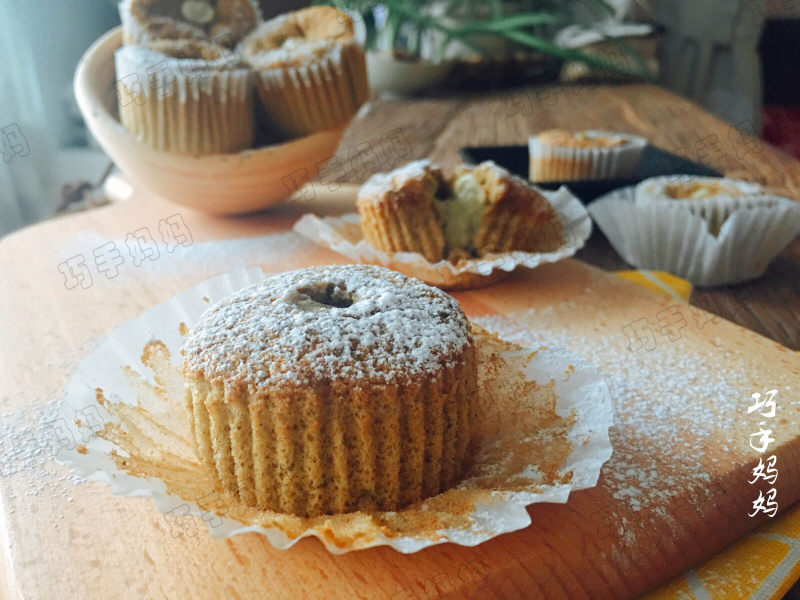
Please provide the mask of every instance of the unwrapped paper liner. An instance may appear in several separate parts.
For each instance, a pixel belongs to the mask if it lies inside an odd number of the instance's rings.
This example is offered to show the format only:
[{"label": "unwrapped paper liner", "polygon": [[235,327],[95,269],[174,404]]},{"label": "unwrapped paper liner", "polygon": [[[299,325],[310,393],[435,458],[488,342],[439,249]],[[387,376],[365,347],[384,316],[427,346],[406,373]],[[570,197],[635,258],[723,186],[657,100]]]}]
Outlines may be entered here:
[{"label": "unwrapped paper liner", "polygon": [[775,203],[768,206],[741,207],[733,211],[722,225],[716,237],[709,231],[707,222],[699,215],[677,205],[671,206],[665,203],[636,204],[634,186],[613,191],[596,200],[588,207],[591,216],[623,259],[637,268],[666,271],[686,279],[696,286],[712,286],[745,281],[761,276],[769,264],[800,231],[800,205],[792,200],[775,197]]},{"label": "unwrapped paper liner", "polygon": [[409,252],[388,253],[375,248],[364,240],[358,214],[348,214],[337,217],[321,217],[311,214],[306,214],[294,224],[294,230],[308,239],[333,250],[359,263],[376,264],[397,270],[443,289],[468,289],[490,285],[519,267],[533,268],[543,263],[553,263],[573,255],[584,246],[591,234],[591,219],[584,206],[565,186],[555,191],[542,191],[554,209],[562,228],[562,245],[554,251],[545,253],[533,253],[517,251],[489,255],[469,260],[463,260],[455,264],[445,260],[434,263],[427,260],[419,253]]},{"label": "unwrapped paper liner", "polygon": [[[112,455],[112,444],[94,433],[99,427],[92,420],[114,422],[114,417],[105,409],[119,402],[136,407],[137,393],[130,383],[131,372],[149,385],[167,385],[143,365],[142,348],[158,339],[169,349],[171,368],[178,372],[185,325],[191,327],[208,306],[244,287],[264,280],[269,276],[257,268],[239,270],[207,281],[180,294],[118,327],[83,360],[65,390],[61,414],[82,444],[71,448],[63,447],[56,458],[90,480],[108,482],[114,495],[152,498],[164,515],[198,516],[207,523],[213,538],[226,538],[246,532],[262,533],[275,548],[287,549],[303,537],[316,536],[333,553],[387,544],[404,554],[447,541],[471,547],[503,533],[525,528],[531,521],[525,505],[540,502],[566,502],[571,491],[595,486],[602,466],[612,454],[608,431],[613,419],[613,410],[606,383],[586,361],[561,349],[547,348],[535,352],[520,348],[513,353],[516,360],[524,357],[526,379],[553,390],[549,400],[540,406],[556,407],[553,422],[569,424],[558,428],[558,439],[565,439],[562,464],[556,465],[557,482],[525,490],[487,493],[488,503],[475,503],[474,511],[467,514],[472,526],[435,531],[437,536],[388,536],[376,525],[373,537],[355,537],[351,544],[344,544],[331,537],[330,516],[324,517],[330,522],[289,537],[281,528],[247,524],[203,510],[196,504],[169,493],[161,479],[134,476],[120,468]],[[490,455],[495,444],[479,444],[470,477],[456,486],[470,489],[470,482],[490,477],[499,465],[494,462],[481,464],[481,453]],[[509,472],[510,483],[535,476],[544,465],[526,464],[523,471]],[[526,410],[514,394],[508,394],[506,410]],[[533,438],[555,439],[553,431],[546,428],[530,432]],[[526,415],[534,413],[504,413],[506,422],[517,423],[516,414]],[[496,421],[489,419],[480,426],[489,432]],[[75,424],[77,414],[81,417],[80,427]],[[377,513],[385,518],[396,513]],[[176,406],[183,402],[183,397],[176,399]],[[492,408],[496,420],[498,408]]]}]

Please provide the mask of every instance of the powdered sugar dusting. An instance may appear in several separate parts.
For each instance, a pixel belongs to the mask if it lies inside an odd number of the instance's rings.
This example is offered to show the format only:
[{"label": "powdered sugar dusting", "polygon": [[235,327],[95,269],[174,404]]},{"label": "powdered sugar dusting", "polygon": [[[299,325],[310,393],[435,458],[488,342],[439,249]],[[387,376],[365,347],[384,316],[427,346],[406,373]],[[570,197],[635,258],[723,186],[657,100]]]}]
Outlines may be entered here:
[{"label": "powdered sugar dusting", "polygon": [[250,65],[257,69],[274,69],[286,67],[299,67],[329,57],[337,61],[341,60],[342,42],[330,40],[304,40],[295,44],[288,44],[272,50],[248,55],[247,59]]},{"label": "powdered sugar dusting", "polygon": [[417,179],[421,180],[428,175],[432,174],[437,168],[429,159],[423,159],[410,162],[403,166],[389,172],[375,174],[366,181],[359,190],[359,198],[365,199],[370,198],[380,199],[383,195],[393,190],[401,189],[408,181]]},{"label": "powdered sugar dusting", "polygon": [[473,343],[469,325],[457,302],[445,293],[394,271],[370,265],[348,265],[303,269],[277,275],[260,284],[244,289],[207,310],[187,337],[184,347],[186,368],[204,375],[206,379],[232,385],[264,386],[299,385],[313,381],[347,381],[398,382],[417,373],[432,372],[451,365],[465,345]]},{"label": "powdered sugar dusting", "polygon": [[[497,331],[503,339],[533,347],[564,346],[589,358],[606,378],[615,406],[615,425],[610,432],[614,453],[605,467],[599,484],[614,498],[623,501],[632,511],[651,510],[665,517],[669,515],[668,502],[688,497],[700,499],[710,494],[710,484],[723,468],[716,457],[722,450],[734,464],[743,464],[753,457],[748,452],[748,431],[743,407],[751,398],[741,390],[749,390],[751,382],[736,363],[741,359],[725,349],[721,340],[713,341],[718,351],[707,354],[688,352],[679,342],[662,344],[653,352],[631,352],[625,347],[625,337],[573,335],[563,328],[549,329],[542,325],[550,321],[564,323],[563,313],[576,310],[576,306],[569,302],[561,306],[497,316],[478,317],[472,320],[490,330]],[[778,392],[789,398],[790,389]],[[526,327],[526,323],[538,323],[538,327]]]}]

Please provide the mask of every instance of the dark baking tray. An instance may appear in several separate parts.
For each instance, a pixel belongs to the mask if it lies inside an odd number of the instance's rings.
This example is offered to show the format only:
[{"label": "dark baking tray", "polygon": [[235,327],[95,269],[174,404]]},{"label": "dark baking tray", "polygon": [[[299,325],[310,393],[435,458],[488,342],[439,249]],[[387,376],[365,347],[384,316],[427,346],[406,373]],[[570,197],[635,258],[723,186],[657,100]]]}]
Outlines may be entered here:
[{"label": "dark baking tray", "polygon": [[[633,177],[621,179],[539,182],[535,184],[546,189],[556,189],[562,185],[567,185],[585,204],[606,193],[615,189],[636,184],[645,179],[656,176],[673,174],[703,176],[721,176],[719,172],[704,165],[676,155],[649,144],[645,149]],[[487,146],[465,147],[460,149],[461,159],[470,164],[476,164],[490,159],[515,174],[527,179],[529,172],[529,158],[527,145],[511,145],[509,146]]]}]

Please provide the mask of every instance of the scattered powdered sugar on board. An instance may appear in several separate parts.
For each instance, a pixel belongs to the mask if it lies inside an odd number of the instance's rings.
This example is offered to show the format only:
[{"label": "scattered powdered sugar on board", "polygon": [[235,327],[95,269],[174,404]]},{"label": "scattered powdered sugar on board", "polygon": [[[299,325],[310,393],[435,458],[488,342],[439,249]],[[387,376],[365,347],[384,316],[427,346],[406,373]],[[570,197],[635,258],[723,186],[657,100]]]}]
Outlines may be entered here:
[{"label": "scattered powdered sugar on board", "polygon": [[[606,378],[615,408],[615,423],[610,432],[614,453],[603,469],[599,485],[604,486],[613,498],[624,501],[633,512],[648,509],[664,517],[668,517],[667,504],[681,496],[698,498],[707,496],[717,460],[713,455],[722,451],[743,463],[753,457],[747,455],[748,433],[743,428],[745,406],[751,398],[740,391],[749,389],[750,381],[736,366],[736,357],[722,349],[722,341],[714,340],[719,349],[714,353],[689,352],[679,342],[660,344],[655,351],[630,352],[625,346],[623,334],[616,338],[607,335],[574,337],[565,329],[547,329],[548,316],[570,308],[549,306],[545,309],[473,318],[474,322],[499,334],[502,339],[532,347],[563,346],[592,361]],[[732,366],[721,369],[721,363]]]},{"label": "scattered powdered sugar on board", "polygon": [[[170,253],[158,235],[158,230],[154,223],[150,223],[149,229],[157,243],[159,252],[135,266],[124,237],[109,237],[95,231],[87,231],[68,239],[54,250],[53,264],[57,265],[70,258],[83,257],[90,274],[92,286],[114,289],[124,285],[134,276],[151,278],[158,283],[166,280],[181,281],[186,278],[188,260],[193,264],[202,264],[204,273],[222,273],[249,265],[262,265],[265,270],[283,271],[288,260],[297,261],[302,253],[316,250],[305,238],[293,232],[276,233],[243,238],[197,242],[190,239],[183,245],[176,245]],[[124,262],[105,273],[98,270],[93,253],[102,249],[110,253],[109,247],[115,249]],[[191,230],[191,221],[186,225]]]},{"label": "scattered powdered sugar on board", "polygon": [[[25,496],[36,496],[46,489],[51,494],[57,481],[75,484],[83,482],[84,478],[56,463],[55,456],[60,448],[74,447],[84,440],[75,440],[72,430],[59,416],[61,402],[59,398],[55,397],[46,403],[28,406],[0,416],[0,477],[8,478],[16,477],[25,479],[23,488]],[[99,429],[99,423],[89,423],[94,429]],[[92,417],[88,415],[86,421],[91,421]],[[6,398],[2,404],[7,405]]]}]

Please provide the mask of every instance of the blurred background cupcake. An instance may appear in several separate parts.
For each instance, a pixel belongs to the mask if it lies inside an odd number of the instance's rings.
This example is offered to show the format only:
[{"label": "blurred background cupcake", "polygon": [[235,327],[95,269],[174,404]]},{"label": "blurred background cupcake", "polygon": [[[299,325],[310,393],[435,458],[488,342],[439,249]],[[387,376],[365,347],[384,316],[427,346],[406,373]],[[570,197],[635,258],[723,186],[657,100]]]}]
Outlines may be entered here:
[{"label": "blurred background cupcake", "polygon": [[648,179],[637,185],[635,192],[637,205],[660,204],[677,207],[698,215],[706,221],[709,231],[716,236],[726,219],[738,208],[774,205],[776,197],[765,194],[761,185],[753,183],[731,179],[712,177],[676,176],[662,176]]},{"label": "blurred background cupcake", "polygon": [[243,57],[256,73],[256,88],[266,117],[285,137],[299,137],[313,132],[334,129],[347,123],[367,99],[369,92],[364,51],[354,38],[352,21],[348,16],[332,7],[318,6],[283,15],[262,24],[243,41],[239,48]]},{"label": "blurred background cupcake", "polygon": [[159,150],[196,155],[233,152],[251,147],[254,137],[254,117],[251,73],[230,50],[209,42],[186,40],[159,40],[150,42],[145,46],[122,46],[115,54],[120,119],[126,130],[139,140]]},{"label": "blurred background cupcake", "polygon": [[635,170],[647,143],[646,139],[639,136],[605,131],[589,130],[574,132],[558,129],[554,129],[539,133],[529,139],[529,156],[530,160],[529,179],[534,182],[569,181],[588,179],[606,179],[630,177]]},{"label": "blurred background cupcake", "polygon": [[262,20],[259,6],[251,0],[123,0],[120,4],[120,15],[123,27],[123,39],[125,44],[145,44],[156,39],[181,39],[208,40],[232,48],[242,40]]},{"label": "blurred background cupcake", "polygon": [[589,213],[615,249],[628,263],[639,268],[666,271],[684,278],[698,286],[713,286],[746,281],[761,276],[771,262],[800,232],[800,205],[796,201],[769,193],[758,184],[730,179],[673,175],[648,179],[635,186],[621,188],[603,196],[589,205]]}]

